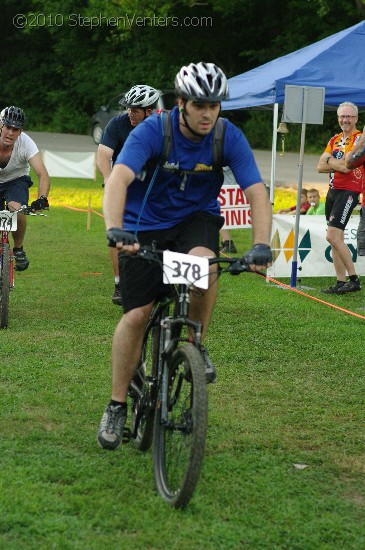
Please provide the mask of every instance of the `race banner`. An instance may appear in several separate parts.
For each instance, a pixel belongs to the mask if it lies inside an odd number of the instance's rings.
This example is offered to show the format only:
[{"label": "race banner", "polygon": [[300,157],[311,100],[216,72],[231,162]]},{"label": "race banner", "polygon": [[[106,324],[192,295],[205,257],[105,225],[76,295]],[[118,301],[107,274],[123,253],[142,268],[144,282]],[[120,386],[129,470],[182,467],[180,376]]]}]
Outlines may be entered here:
[{"label": "race banner", "polygon": [[94,152],[58,152],[46,150],[42,152],[42,157],[50,177],[76,178],[85,179],[96,179],[96,156]]},{"label": "race banner", "polygon": [[238,185],[224,185],[221,189],[218,199],[221,207],[221,214],[225,219],[224,229],[250,228],[252,224],[251,219],[251,214],[250,205],[244,193]]},{"label": "race banner", "polygon": [[[301,215],[300,219],[297,256],[297,277],[304,277],[336,276],[331,253],[331,247],[326,238],[327,225],[325,216],[316,215],[312,216]],[[291,277],[294,248],[295,215],[273,215],[271,246],[273,253],[273,266],[267,270],[267,274],[272,277]],[[352,215],[345,230],[345,241],[351,252],[353,261],[358,275],[365,275],[365,257],[357,256],[357,244],[356,239],[359,216]]]}]

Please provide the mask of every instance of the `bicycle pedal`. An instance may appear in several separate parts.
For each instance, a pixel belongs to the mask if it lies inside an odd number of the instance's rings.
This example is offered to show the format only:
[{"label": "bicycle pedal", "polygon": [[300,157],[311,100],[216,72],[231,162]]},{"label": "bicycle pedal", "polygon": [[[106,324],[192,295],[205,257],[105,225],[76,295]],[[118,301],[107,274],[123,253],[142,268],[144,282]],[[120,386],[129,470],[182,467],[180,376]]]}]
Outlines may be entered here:
[{"label": "bicycle pedal", "polygon": [[122,444],[127,444],[132,438],[132,434],[131,430],[127,427],[124,427],[123,431],[122,440]]}]

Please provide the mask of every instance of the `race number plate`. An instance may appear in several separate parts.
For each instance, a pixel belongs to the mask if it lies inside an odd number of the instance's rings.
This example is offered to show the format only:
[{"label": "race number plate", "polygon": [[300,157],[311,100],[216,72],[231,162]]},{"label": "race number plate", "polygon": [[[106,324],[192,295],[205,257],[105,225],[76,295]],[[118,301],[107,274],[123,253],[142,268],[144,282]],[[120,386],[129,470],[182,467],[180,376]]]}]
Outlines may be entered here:
[{"label": "race number plate", "polygon": [[3,231],[15,231],[17,228],[17,214],[13,212],[5,211],[0,211],[0,230]]},{"label": "race number plate", "polygon": [[197,287],[204,289],[208,289],[209,281],[209,262],[208,258],[173,252],[166,250],[163,254],[163,282],[166,284],[192,284]]}]

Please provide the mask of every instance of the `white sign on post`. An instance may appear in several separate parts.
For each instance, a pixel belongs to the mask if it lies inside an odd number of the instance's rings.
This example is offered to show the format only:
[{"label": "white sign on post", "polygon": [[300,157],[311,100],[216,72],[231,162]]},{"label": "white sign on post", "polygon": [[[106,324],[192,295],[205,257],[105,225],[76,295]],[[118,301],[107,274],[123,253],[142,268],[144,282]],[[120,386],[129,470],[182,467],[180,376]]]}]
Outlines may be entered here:
[{"label": "white sign on post", "polygon": [[325,87],[296,86],[292,85],[285,85],[285,99],[282,122],[289,123],[323,124],[324,109]]},{"label": "white sign on post", "polygon": [[300,213],[300,206],[302,187],[305,134],[306,124],[322,124],[324,108],[325,88],[321,87],[297,86],[285,85],[285,100],[283,118],[283,122],[293,122],[302,123],[299,170],[297,194],[296,215],[294,238],[294,249],[292,265],[291,286],[296,287],[297,267],[298,237]]}]

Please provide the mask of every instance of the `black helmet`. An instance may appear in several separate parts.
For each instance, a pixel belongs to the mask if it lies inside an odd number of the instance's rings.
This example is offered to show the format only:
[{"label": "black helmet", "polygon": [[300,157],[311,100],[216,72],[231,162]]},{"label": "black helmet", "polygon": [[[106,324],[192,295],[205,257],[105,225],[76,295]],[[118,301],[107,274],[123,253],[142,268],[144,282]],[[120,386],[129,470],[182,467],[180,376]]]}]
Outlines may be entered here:
[{"label": "black helmet", "polygon": [[127,108],[137,107],[138,108],[143,108],[152,107],[158,100],[160,95],[159,91],[152,87],[147,85],[136,85],[129,90],[122,99],[119,103]]},{"label": "black helmet", "polygon": [[24,111],[20,108],[13,106],[6,107],[1,111],[0,118],[2,123],[16,128],[23,128],[26,121]]},{"label": "black helmet", "polygon": [[226,76],[219,67],[212,63],[200,62],[196,64],[192,63],[190,65],[182,67],[176,76],[175,81],[175,90],[178,96],[195,101],[206,102],[219,102],[228,98],[228,85]]}]

